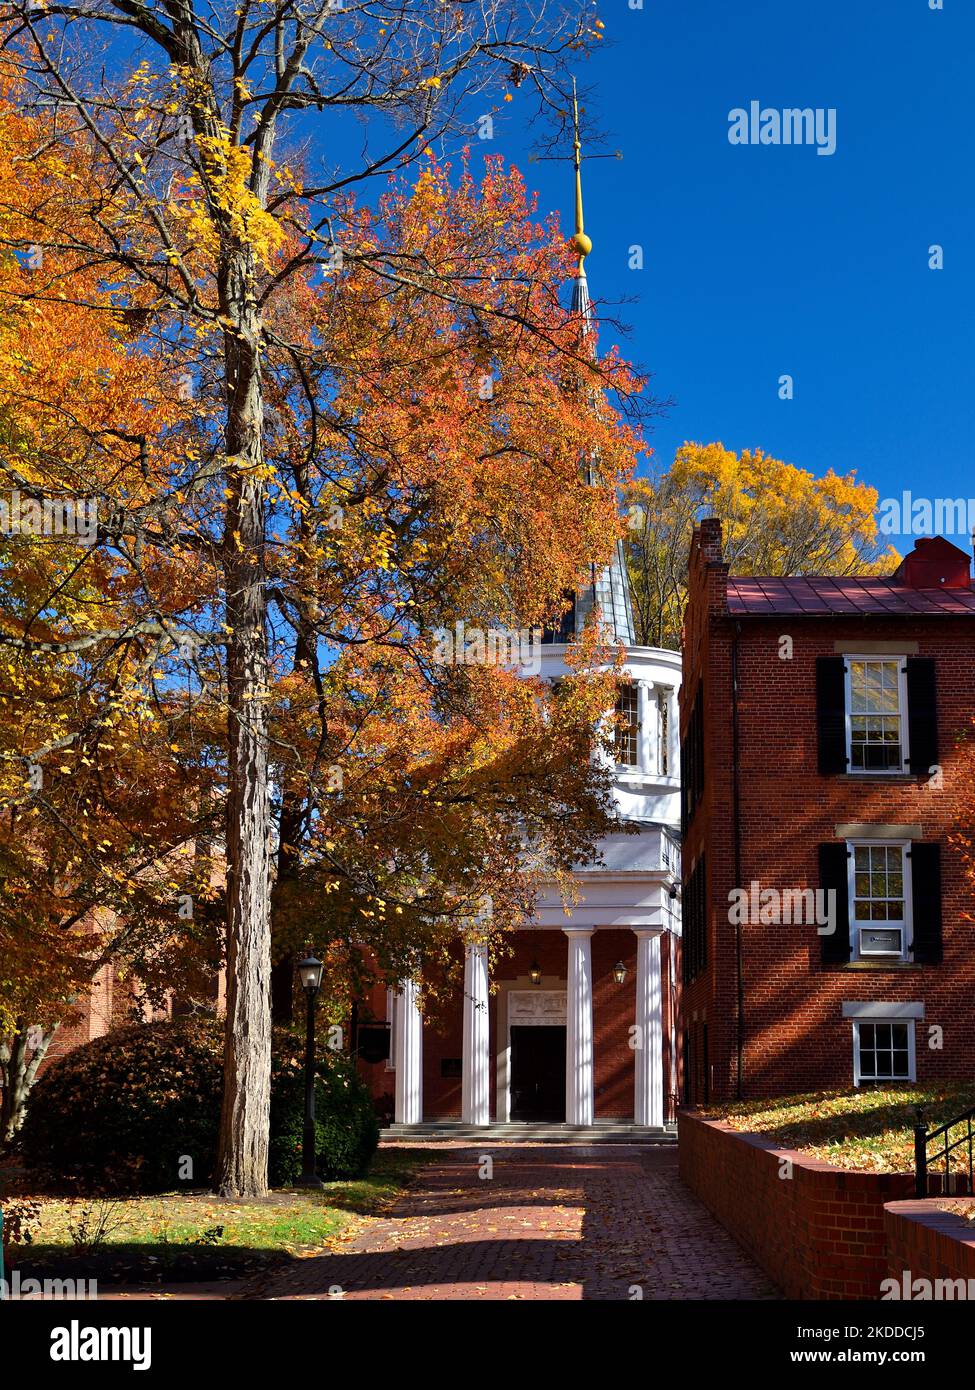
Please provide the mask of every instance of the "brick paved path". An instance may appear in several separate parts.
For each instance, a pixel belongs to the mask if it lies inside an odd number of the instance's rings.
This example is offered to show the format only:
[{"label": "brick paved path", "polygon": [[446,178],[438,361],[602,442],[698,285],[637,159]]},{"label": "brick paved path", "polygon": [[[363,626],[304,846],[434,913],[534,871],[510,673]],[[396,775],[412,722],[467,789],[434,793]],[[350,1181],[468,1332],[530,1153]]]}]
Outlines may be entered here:
[{"label": "brick paved path", "polygon": [[[655,1299],[777,1299],[777,1290],[678,1180],[676,1148],[608,1145],[576,1147],[499,1144],[480,1147],[436,1145],[437,1158],[419,1169],[415,1185],[385,1216],[364,1220],[351,1240],[327,1255],[313,1257],[274,1275],[250,1295],[264,1298],[439,1299]],[[493,1158],[493,1178],[479,1176],[482,1154]]]}]

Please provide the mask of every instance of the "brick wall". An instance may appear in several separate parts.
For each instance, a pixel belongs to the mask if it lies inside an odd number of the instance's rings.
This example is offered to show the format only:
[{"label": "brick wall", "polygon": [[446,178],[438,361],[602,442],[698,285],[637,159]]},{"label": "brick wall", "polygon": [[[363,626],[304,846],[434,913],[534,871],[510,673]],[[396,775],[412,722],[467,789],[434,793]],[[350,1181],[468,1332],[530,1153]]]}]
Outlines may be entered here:
[{"label": "brick wall", "polygon": [[[705,1026],[711,1099],[735,1095],[737,1070],[737,961],[735,928],[728,920],[729,892],[757,880],[764,888],[819,888],[818,845],[835,839],[840,823],[921,824],[923,840],[941,843],[944,962],[937,965],[868,963],[823,965],[815,926],[741,926],[744,999],[743,1095],[764,1097],[853,1083],[852,1026],[842,1015],[842,1002],[924,1003],[925,1019],[916,1025],[918,1083],[971,1077],[971,1035],[975,1025],[975,897],[952,833],[972,822],[971,799],[975,770],[975,622],[965,618],[791,617],[731,619],[726,608],[727,567],[698,547],[692,559],[681,697],[682,738],[697,692],[704,690],[705,786],[703,801],[688,827],[682,850],[685,885],[702,852],[706,857],[708,894],[708,966],[683,993],[683,1026],[689,1034],[695,1101],[701,1102]],[[820,776],[817,769],[816,659],[867,640],[917,644],[917,655],[936,660],[942,781],[852,775]],[[732,656],[737,642],[741,870],[736,874],[734,838]],[[793,638],[792,660],[780,659],[780,637]],[[942,1029],[941,1047],[928,1047],[930,1026]]]},{"label": "brick wall", "polygon": [[956,1214],[938,1209],[929,1201],[910,1200],[891,1203],[886,1209],[887,1273],[903,1289],[905,1272],[909,1273],[910,1279],[963,1279],[975,1282],[975,1228]]},{"label": "brick wall", "polygon": [[[888,1267],[885,1203],[897,1201],[913,1190],[913,1175],[853,1173],[777,1147],[763,1137],[734,1131],[722,1122],[704,1120],[685,1111],[679,1115],[679,1161],[681,1178],[771,1277],[787,1297],[802,1299],[878,1299]],[[791,1164],[791,1177],[780,1176],[786,1163]]]}]

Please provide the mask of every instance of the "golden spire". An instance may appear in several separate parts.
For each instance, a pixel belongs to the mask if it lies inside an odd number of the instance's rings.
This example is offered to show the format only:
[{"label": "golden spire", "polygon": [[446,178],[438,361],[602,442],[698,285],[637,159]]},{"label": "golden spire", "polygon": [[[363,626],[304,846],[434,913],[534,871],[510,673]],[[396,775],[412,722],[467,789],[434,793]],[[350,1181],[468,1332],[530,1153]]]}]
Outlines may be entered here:
[{"label": "golden spire", "polygon": [[576,81],[573,76],[573,116],[575,187],[575,233],[570,242],[577,254],[579,271],[583,270],[583,262],[592,249],[591,239],[585,234],[583,208],[581,168],[581,145],[579,129],[579,115],[576,88]]}]

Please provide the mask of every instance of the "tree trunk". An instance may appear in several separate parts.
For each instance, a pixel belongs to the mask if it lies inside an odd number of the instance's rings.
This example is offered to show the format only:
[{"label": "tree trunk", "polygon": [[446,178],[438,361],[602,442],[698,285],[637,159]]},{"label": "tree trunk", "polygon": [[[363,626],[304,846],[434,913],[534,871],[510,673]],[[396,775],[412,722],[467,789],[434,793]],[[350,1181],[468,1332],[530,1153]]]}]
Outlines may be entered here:
[{"label": "tree trunk", "polygon": [[[299,788],[282,787],[282,793],[276,873],[271,903],[272,935],[278,912],[286,905],[289,888],[295,883],[300,866],[300,846],[305,834],[308,805],[306,796]],[[313,674],[317,669],[317,634],[306,613],[299,611],[293,671],[305,673],[305,679],[316,686],[320,732],[319,754],[325,742],[327,714],[320,683]],[[291,1025],[294,1021],[295,977],[295,950],[288,948],[275,955],[272,973],[272,1015],[275,1024]],[[303,545],[302,554],[307,555],[315,530],[303,508],[300,515],[300,534]],[[312,502],[306,466],[298,464],[295,471],[295,485],[304,500]],[[308,592],[314,592],[314,573],[308,575]]]},{"label": "tree trunk", "polygon": [[35,1030],[34,1047],[30,1046],[31,1029],[19,1020],[13,1037],[0,1044],[0,1080],[3,1090],[0,1106],[0,1146],[8,1145],[15,1137],[22,1125],[31,1088],[60,1024],[56,1023],[47,1031]]},{"label": "tree trunk", "polygon": [[254,297],[253,262],[245,251],[229,256],[221,284],[224,314],[238,329],[226,332],[224,349],[227,374],[227,503],[223,563],[226,587],[228,731],[227,865],[227,1001],[223,1099],[217,1178],[220,1194],[232,1197],[259,1196],[267,1193],[271,1052],[270,974],[270,801],[268,780],[266,591],[264,554],[266,486],[261,476],[263,409],[260,368],[260,324]]}]

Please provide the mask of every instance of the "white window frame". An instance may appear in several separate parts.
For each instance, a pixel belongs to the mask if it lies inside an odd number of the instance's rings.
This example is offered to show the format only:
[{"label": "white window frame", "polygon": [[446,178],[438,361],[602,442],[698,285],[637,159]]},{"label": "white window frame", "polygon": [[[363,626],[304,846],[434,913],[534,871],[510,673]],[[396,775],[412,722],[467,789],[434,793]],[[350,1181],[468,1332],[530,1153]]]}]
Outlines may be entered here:
[{"label": "white window frame", "polygon": [[[856,776],[896,776],[910,773],[910,751],[909,742],[906,655],[844,653],[843,657],[844,665],[845,733],[847,772]],[[898,715],[900,719],[900,734],[901,759],[899,767],[881,768],[866,768],[854,767],[852,759],[852,665],[854,661],[876,663],[896,663],[898,674]]]},{"label": "white window frame", "polygon": [[[914,957],[911,948],[913,941],[911,857],[910,853],[912,842],[908,840],[855,839],[846,841],[848,878],[848,907],[851,951],[850,958],[854,961],[875,961],[908,962]],[[903,919],[892,923],[876,922],[872,924],[875,930],[897,927],[901,930],[901,953],[885,952],[860,952],[860,929],[855,914],[855,849],[860,848],[900,848],[902,852],[902,872],[904,911]],[[862,926],[870,927],[872,923],[866,922]]]},{"label": "white window frame", "polygon": [[635,747],[635,762],[621,761],[618,756],[619,748],[618,740],[623,732],[618,723],[615,732],[615,740],[614,757],[617,769],[624,773],[634,774],[643,771],[643,759],[644,701],[643,691],[640,683],[634,680],[622,680],[617,687],[617,697],[614,709],[615,718],[619,721],[623,690],[632,691],[636,702]]},{"label": "white window frame", "polygon": [[[889,1016],[856,1018],[852,1019],[853,1039],[853,1058],[854,1086],[859,1087],[863,1084],[870,1085],[893,1081],[916,1082],[917,1078],[916,1057],[915,1018]],[[862,1076],[860,1066],[860,1027],[865,1024],[870,1026],[879,1025],[903,1025],[907,1027],[908,1075],[903,1077],[894,1077]]]}]

